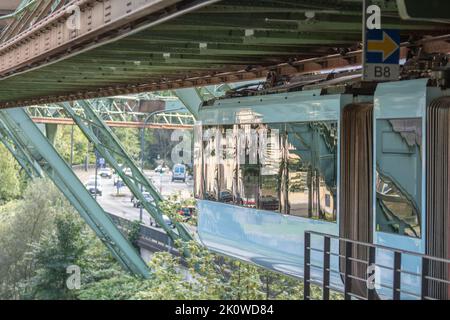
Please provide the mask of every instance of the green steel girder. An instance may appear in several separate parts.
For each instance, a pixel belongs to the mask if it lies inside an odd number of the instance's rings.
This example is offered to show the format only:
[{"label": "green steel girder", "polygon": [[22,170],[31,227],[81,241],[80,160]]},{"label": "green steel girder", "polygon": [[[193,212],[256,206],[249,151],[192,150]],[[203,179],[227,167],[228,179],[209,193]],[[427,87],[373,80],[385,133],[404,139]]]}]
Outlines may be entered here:
[{"label": "green steel girder", "polygon": [[38,163],[24,150],[18,141],[15,137],[10,131],[10,130],[0,118],[0,140],[8,150],[11,153],[22,168],[27,174],[31,179],[36,178],[43,177],[43,173],[42,169]]},{"label": "green steel girder", "polygon": [[[113,125],[120,126],[120,123],[127,124],[135,124],[135,127],[142,125],[148,113],[136,111],[139,106],[139,100],[108,98],[103,99],[96,99],[90,100],[92,109],[96,112],[103,121],[108,121],[108,125]],[[164,128],[171,128],[191,126],[194,125],[194,118],[189,112],[179,111],[172,111],[168,110],[157,113],[147,120],[146,125]],[[31,118],[41,123],[46,123],[51,123],[50,119],[54,120],[59,119],[71,119],[60,104],[49,104],[47,105],[41,105],[26,107],[26,109]],[[74,104],[72,108],[75,113],[84,117],[84,109]],[[60,124],[67,124],[67,122],[61,122]],[[46,122],[45,119],[50,120]],[[54,123],[58,124],[56,120]]]},{"label": "green steel girder", "polygon": [[182,101],[185,106],[195,118],[197,118],[200,106],[206,101],[215,98],[222,96],[227,90],[234,88],[237,84],[225,84],[221,85],[213,85],[196,88],[192,88],[176,89],[171,91]]},{"label": "green steel girder", "polygon": [[0,132],[9,134],[14,140],[14,155],[18,154],[17,150],[25,155],[19,162],[25,168],[31,166],[41,175],[41,171],[53,181],[86,222],[109,249],[113,255],[126,270],[143,277],[149,277],[149,269],[138,253],[114,224],[109,217],[88,191],[40,130],[26,113],[24,109],[17,108],[0,111]]},{"label": "green steel girder", "polygon": [[[70,104],[66,102],[59,103],[71,117],[94,147],[102,156],[115,170],[125,184],[136,198],[139,199],[145,209],[152,217],[166,232],[173,240],[181,239],[186,241],[193,240],[190,234],[181,223],[174,222],[178,232],[177,234],[165,223],[159,205],[162,200],[162,197],[151,182],[139,168],[132,158],[128,155],[119,140],[111,130],[93,109],[89,101],[80,100],[76,102],[83,110],[83,114],[76,113]],[[149,203],[144,197],[143,192],[149,192],[155,201],[154,205]],[[126,174],[123,168],[129,168],[132,174]],[[119,167],[119,161],[124,165]]]},{"label": "green steel girder", "polygon": [[[222,0],[174,17],[161,23],[109,43],[96,46],[90,50],[81,51],[77,54],[73,51],[62,59],[57,61],[50,57],[43,67],[1,80],[0,93],[0,106],[8,107],[66,100],[83,99],[132,92],[136,88],[167,88],[168,83],[174,84],[171,88],[189,87],[225,81],[229,82],[257,78],[262,73],[249,71],[246,77],[231,77],[224,80],[214,76],[219,73],[233,73],[233,71],[253,70],[247,67],[271,66],[295,60],[337,53],[341,50],[355,50],[361,42],[361,1],[357,0]],[[402,41],[420,36],[442,35],[450,33],[448,24],[423,21],[405,21],[400,19],[396,1],[372,0],[382,8],[382,23],[384,28],[400,29]],[[314,12],[314,17],[307,18],[305,12]],[[191,78],[200,79],[197,83],[191,85]]]},{"label": "green steel girder", "polygon": [[45,133],[47,138],[52,145],[54,146],[57,133],[58,128],[57,124],[51,124],[47,123],[46,125],[45,123]]},{"label": "green steel girder", "polygon": [[204,100],[203,99],[199,88],[186,88],[184,89],[179,89],[173,90],[173,92],[182,102],[195,118],[198,118],[199,110],[199,109],[202,104]]}]

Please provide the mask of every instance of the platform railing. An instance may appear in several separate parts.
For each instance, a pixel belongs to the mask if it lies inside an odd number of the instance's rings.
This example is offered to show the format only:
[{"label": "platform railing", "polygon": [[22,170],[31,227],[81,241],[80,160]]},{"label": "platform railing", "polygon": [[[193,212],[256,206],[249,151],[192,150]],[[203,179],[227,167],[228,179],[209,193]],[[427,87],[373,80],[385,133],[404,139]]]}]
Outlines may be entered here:
[{"label": "platform railing", "polygon": [[[334,235],[311,231],[305,231],[304,247],[304,300],[311,300],[319,299],[324,300],[330,300],[330,292],[333,292],[347,300],[364,300],[387,299],[400,300],[403,294],[410,299],[435,300],[442,299],[450,299],[450,259],[443,259],[415,252],[342,238]],[[382,269],[391,274],[391,281],[385,281],[377,284],[378,290],[373,282],[374,278],[370,279],[370,275],[374,275],[375,268]],[[420,272],[402,269],[402,260],[406,256],[411,257],[420,264]],[[412,290],[402,286],[402,276],[417,278],[417,288]],[[377,253],[381,250],[392,257],[391,265],[382,264],[376,261]],[[330,277],[334,273],[341,281],[341,285],[331,284]],[[312,293],[313,286],[321,289],[321,295]],[[332,241],[339,244],[335,253],[332,249]],[[364,259],[355,256],[355,252],[364,252]],[[332,265],[331,259],[334,255],[340,263]],[[352,290],[352,284],[359,282],[359,290]],[[312,260],[312,251],[322,258]],[[316,269],[315,278],[312,277],[312,268]],[[365,277],[360,275],[365,268]],[[313,236],[316,243],[321,245],[312,244]],[[379,295],[380,286],[384,294]],[[355,271],[359,266],[359,272]]]}]

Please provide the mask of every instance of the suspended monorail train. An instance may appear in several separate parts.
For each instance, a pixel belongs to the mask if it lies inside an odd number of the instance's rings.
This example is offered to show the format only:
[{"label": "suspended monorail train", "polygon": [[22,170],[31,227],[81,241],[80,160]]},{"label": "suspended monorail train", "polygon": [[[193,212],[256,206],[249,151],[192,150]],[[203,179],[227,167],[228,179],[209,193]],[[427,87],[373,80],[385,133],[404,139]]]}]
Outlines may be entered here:
[{"label": "suspended monorail train", "polygon": [[[195,188],[199,215],[198,232],[201,242],[213,251],[300,278],[304,277],[304,245],[305,231],[313,231],[362,242],[448,259],[450,255],[450,163],[450,91],[427,78],[380,83],[370,92],[345,90],[341,91],[317,86],[302,86],[300,90],[267,94],[256,93],[219,99],[204,104],[199,111],[199,121],[195,128],[194,164]],[[419,258],[412,255],[401,260],[403,291],[400,298],[413,299],[420,291],[420,281],[414,273],[420,273],[421,265]],[[382,298],[392,297],[388,288],[392,281],[392,270],[381,268],[377,275],[377,295]],[[393,253],[386,250],[377,250],[375,259],[378,265],[392,265]],[[330,286],[340,288],[343,284],[341,273],[337,272],[331,275]],[[342,269],[342,263],[336,255],[331,260],[331,268]],[[311,265],[320,264],[323,254],[312,255]],[[438,294],[438,298],[447,298],[449,290],[446,285]],[[323,272],[313,267],[311,271],[319,281]],[[340,252],[339,242],[331,242],[332,251]],[[448,279],[449,269],[439,271]],[[324,241],[318,238],[312,242]]]}]

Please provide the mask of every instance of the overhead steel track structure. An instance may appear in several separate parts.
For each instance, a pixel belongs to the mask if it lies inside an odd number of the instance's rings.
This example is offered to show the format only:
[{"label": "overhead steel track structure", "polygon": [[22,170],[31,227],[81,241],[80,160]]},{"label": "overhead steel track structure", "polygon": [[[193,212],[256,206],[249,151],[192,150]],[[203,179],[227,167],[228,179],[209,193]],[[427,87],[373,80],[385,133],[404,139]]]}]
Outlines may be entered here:
[{"label": "overhead steel track structure", "polygon": [[0,130],[2,141],[8,147],[10,138],[14,143],[14,150],[13,154],[19,162],[25,169],[30,171],[33,176],[42,176],[43,174],[52,180],[86,222],[109,249],[113,255],[126,269],[135,274],[145,277],[149,277],[149,269],[138,253],[114,224],[109,216],[89,193],[82,183],[44,135],[27,114],[23,108],[0,110]]},{"label": "overhead steel track structure", "polygon": [[[103,105],[91,103],[93,109],[105,123],[110,127],[144,128],[144,118],[150,113],[134,111],[129,111],[120,108],[114,103],[115,108],[111,110],[112,105]],[[167,111],[162,111],[155,114],[149,122],[145,123],[145,128],[160,129],[192,129],[194,122],[194,118],[189,112]],[[68,114],[60,104],[51,104],[47,105],[33,106],[25,108],[35,123],[53,124],[62,125],[73,125],[74,121]],[[80,107],[77,101],[72,106],[76,114],[83,113],[83,108]]]},{"label": "overhead steel track structure", "polygon": [[[159,205],[162,200],[162,197],[149,179],[145,175],[134,161],[126,152],[124,148],[116,136],[106,124],[93,109],[89,100],[85,101],[78,101],[78,105],[83,109],[83,113],[77,113],[67,101],[60,104],[65,110],[70,115],[89,141],[93,144],[95,149],[99,152],[106,161],[117,173],[130,190],[133,195],[138,199],[145,209],[151,216],[166,232],[174,241],[180,239],[187,241],[192,240],[192,236],[182,224],[178,222],[173,222],[176,227],[177,233],[165,223],[162,212]],[[148,192],[154,199],[153,203],[148,202],[144,196],[143,192]],[[130,172],[125,172],[125,168],[129,168]]]},{"label": "overhead steel track structure", "polygon": [[[119,0],[99,1],[80,0],[72,1],[25,31],[0,44],[0,108],[41,104],[151,91],[205,86],[213,84],[263,78],[272,70],[280,74],[306,73],[320,70],[361,65],[361,1],[349,0],[224,0],[220,1],[180,0],[127,1]],[[419,46],[450,52],[449,37],[442,38],[430,48],[430,43],[414,41],[422,37],[446,35],[450,33],[448,24],[436,22],[401,20],[395,1],[374,1],[381,7],[383,28],[400,29],[402,41],[408,46]],[[73,3],[80,7],[81,30],[69,30],[67,20],[74,18],[68,6]]]},{"label": "overhead steel track structure", "polygon": [[[7,8],[11,8],[16,10],[6,15],[0,17],[0,22],[12,20],[0,34],[0,42],[8,40],[29,28],[32,25],[38,22],[46,17],[54,11],[60,9],[68,0],[23,0],[19,1],[15,0],[8,0]],[[5,4],[0,4],[0,10],[4,5]]]}]

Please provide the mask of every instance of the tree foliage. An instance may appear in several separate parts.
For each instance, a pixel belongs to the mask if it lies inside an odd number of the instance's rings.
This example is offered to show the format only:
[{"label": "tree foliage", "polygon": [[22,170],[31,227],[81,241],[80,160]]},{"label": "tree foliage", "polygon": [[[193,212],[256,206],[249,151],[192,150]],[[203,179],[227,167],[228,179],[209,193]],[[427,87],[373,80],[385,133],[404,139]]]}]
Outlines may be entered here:
[{"label": "tree foliage", "polygon": [[21,189],[21,175],[19,172],[19,167],[16,161],[10,152],[6,148],[3,144],[0,144],[0,203],[6,202],[16,198],[20,195]]},{"label": "tree foliage", "polygon": [[0,298],[18,298],[20,294],[21,284],[32,276],[33,272],[31,260],[27,258],[27,253],[31,249],[30,245],[40,241],[45,231],[52,229],[55,214],[71,210],[68,203],[50,181],[43,179],[38,179],[29,183],[28,187],[24,190],[24,198],[7,204],[0,208]]},{"label": "tree foliage", "polygon": [[140,159],[140,141],[139,130],[135,128],[128,128],[116,127],[112,129],[114,133],[124,147],[126,152],[136,161]]},{"label": "tree foliage", "polygon": [[[55,140],[55,147],[60,155],[62,156],[67,163],[70,163],[71,153],[71,144],[72,126],[59,126],[57,132]],[[73,164],[83,164],[85,161],[87,153],[88,155],[89,143],[87,139],[82,132],[77,126],[73,126]]]},{"label": "tree foliage", "polygon": [[[114,259],[110,253],[49,180],[41,179],[30,183],[24,194],[24,199],[8,203],[0,208],[0,298],[7,299],[209,299],[243,300],[264,299],[301,299],[303,294],[303,285],[299,280],[263,269],[254,265],[215,254],[193,241],[187,243],[177,242],[179,252],[188,251],[190,256],[183,258],[174,256],[166,252],[154,253],[148,263],[151,270],[151,278],[143,279],[127,274]],[[77,265],[81,271],[81,289],[69,289],[66,284],[68,278],[67,269],[71,265]],[[168,202],[162,206],[167,214],[173,213],[180,203]],[[136,244],[138,224],[135,222],[127,234]],[[321,291],[314,287],[312,291],[313,296],[318,297]]]}]

